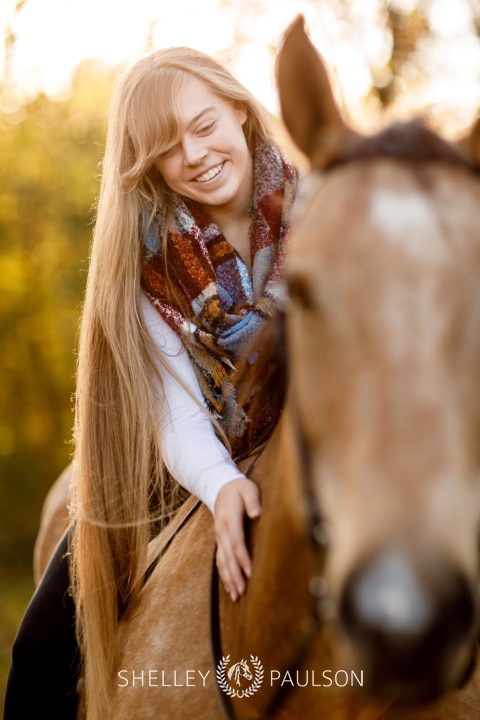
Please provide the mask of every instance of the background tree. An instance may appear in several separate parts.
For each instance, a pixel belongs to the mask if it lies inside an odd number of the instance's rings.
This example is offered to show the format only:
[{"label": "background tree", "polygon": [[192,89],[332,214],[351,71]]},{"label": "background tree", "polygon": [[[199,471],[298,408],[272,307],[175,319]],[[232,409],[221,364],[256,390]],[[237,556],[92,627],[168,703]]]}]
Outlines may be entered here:
[{"label": "background tree", "polygon": [[0,580],[0,702],[9,661],[11,642],[26,604],[33,591],[32,566],[32,549],[38,526],[42,502],[50,485],[70,460],[72,427],[71,397],[74,387],[76,337],[87,266],[94,201],[98,191],[99,163],[103,153],[105,118],[115,71],[92,61],[86,61],[74,73],[70,97],[60,103],[42,94],[23,107],[9,102],[10,111],[0,115]]},{"label": "background tree", "polygon": [[97,192],[98,165],[102,155],[106,107],[109,99],[112,70],[87,61],[78,68],[73,79],[71,96],[67,101],[55,102],[43,94],[12,115],[5,114],[1,120],[0,149],[0,281],[2,285],[0,313],[0,369],[3,379],[1,387],[0,461],[0,567],[13,564],[17,567],[31,563],[32,539],[37,528],[39,507],[47,489],[69,458],[72,421],[70,398],[74,385],[74,349],[88,253],[93,201]]}]

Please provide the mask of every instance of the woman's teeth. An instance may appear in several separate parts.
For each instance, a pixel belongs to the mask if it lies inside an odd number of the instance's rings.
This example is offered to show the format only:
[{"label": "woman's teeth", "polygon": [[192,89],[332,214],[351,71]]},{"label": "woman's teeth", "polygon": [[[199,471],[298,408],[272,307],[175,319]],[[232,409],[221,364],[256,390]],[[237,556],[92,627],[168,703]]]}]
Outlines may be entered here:
[{"label": "woman's teeth", "polygon": [[201,183],[209,181],[215,177],[219,174],[223,167],[223,162],[217,166],[213,168],[201,175],[196,178],[195,177],[195,181]]}]

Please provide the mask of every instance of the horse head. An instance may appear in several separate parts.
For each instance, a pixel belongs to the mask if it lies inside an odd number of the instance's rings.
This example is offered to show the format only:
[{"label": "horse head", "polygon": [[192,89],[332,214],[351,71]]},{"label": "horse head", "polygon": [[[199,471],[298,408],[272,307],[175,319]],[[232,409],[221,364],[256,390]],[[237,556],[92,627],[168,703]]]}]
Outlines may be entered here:
[{"label": "horse head", "polygon": [[[306,453],[314,500],[331,536],[324,569],[328,595],[337,612],[331,627],[340,655],[363,669],[371,689],[413,699],[429,697],[461,684],[470,671],[478,630],[478,564],[480,412],[480,212],[480,122],[460,142],[446,142],[420,122],[401,123],[368,138],[350,127],[337,108],[323,61],[306,36],[301,18],[287,31],[277,65],[282,114],[292,138],[311,163],[313,180],[295,226],[285,275],[290,297],[287,316],[290,382],[287,406],[300,441],[299,456]],[[306,462],[298,461],[302,473]]]}]

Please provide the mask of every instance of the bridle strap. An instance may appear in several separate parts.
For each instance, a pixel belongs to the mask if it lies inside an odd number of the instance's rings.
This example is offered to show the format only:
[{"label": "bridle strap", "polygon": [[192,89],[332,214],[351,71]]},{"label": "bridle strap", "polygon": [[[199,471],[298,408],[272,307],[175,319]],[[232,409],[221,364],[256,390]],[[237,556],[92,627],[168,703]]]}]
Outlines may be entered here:
[{"label": "bridle strap", "polygon": [[171,544],[177,535],[189,521],[199,508],[202,503],[199,499],[190,509],[172,533],[149,565],[144,574],[143,581],[143,585],[145,585],[155,569],[159,561]]},{"label": "bridle strap", "polygon": [[[220,621],[220,608],[219,589],[220,585],[218,569],[216,562],[217,545],[215,545],[213,556],[211,575],[210,594],[210,630],[211,650],[213,661],[214,671],[215,673],[223,657]],[[219,699],[219,703],[225,720],[237,720],[231,699],[226,693],[222,692],[216,681],[217,694]],[[256,454],[252,462],[245,473],[246,478],[250,478],[257,462],[266,447],[266,442],[256,449]],[[246,458],[246,457],[237,458],[237,463]]]},{"label": "bridle strap", "polygon": [[[151,562],[144,573],[142,580],[141,587],[144,587],[155,569],[159,561],[170,546],[175,538],[181,530],[198,510],[201,504],[199,499],[190,509],[173,531]],[[133,594],[133,589],[127,596],[121,606],[119,614],[119,620],[125,617],[130,607]]]},{"label": "bridle strap", "polygon": [[[219,576],[216,561],[216,555],[217,547],[215,546],[212,565],[211,576],[210,603],[210,628],[211,650],[214,668],[215,673],[223,657],[220,622],[219,581]],[[230,698],[227,694],[222,692],[215,677],[215,683],[222,713],[225,720],[236,720],[235,712]]]},{"label": "bridle strap", "polygon": [[[300,473],[302,478],[308,516],[306,522],[308,538],[311,545],[312,566],[311,570],[309,592],[310,606],[308,623],[304,635],[289,669],[291,674],[300,669],[308,655],[317,636],[320,625],[320,604],[323,594],[323,589],[319,587],[327,542],[327,538],[315,494],[310,454],[305,439],[298,411],[294,405],[294,421],[296,445],[299,452]],[[219,577],[216,562],[216,546],[212,565],[210,615],[211,645],[214,667],[216,671],[223,657],[220,622]],[[263,717],[264,720],[274,717],[291,689],[291,684],[281,684],[270,701]],[[236,714],[230,697],[216,683],[221,710],[225,720],[236,720]],[[264,445],[245,475],[249,478],[256,463],[265,446]]]}]

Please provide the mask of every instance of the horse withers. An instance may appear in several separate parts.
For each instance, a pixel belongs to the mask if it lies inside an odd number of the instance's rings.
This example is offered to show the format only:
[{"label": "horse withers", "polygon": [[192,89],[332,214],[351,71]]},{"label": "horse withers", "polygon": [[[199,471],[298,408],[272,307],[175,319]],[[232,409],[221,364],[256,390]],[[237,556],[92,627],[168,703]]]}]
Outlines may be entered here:
[{"label": "horse withers", "polygon": [[[277,64],[283,118],[295,142],[312,163],[312,180],[297,219],[284,275],[289,297],[270,334],[279,343],[259,343],[256,369],[261,379],[268,377],[265,347],[288,353],[288,388],[276,428],[257,459],[245,462],[262,491],[262,516],[249,528],[254,570],[245,596],[235,605],[210,577],[215,542],[209,510],[202,507],[174,534],[192,503],[151,543],[151,559],[167,548],[146,581],[139,598],[119,626],[117,675],[112,678],[111,720],[257,718],[288,718],[296,720],[475,720],[480,706],[480,670],[473,669],[477,652],[479,575],[477,533],[479,521],[478,440],[480,433],[480,181],[480,125],[458,143],[447,142],[418,122],[396,125],[368,138],[354,131],[344,121],[334,101],[324,64],[310,43],[299,18],[287,31]],[[211,656],[211,629],[217,655]]]}]

